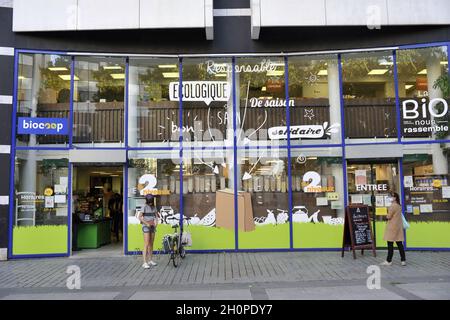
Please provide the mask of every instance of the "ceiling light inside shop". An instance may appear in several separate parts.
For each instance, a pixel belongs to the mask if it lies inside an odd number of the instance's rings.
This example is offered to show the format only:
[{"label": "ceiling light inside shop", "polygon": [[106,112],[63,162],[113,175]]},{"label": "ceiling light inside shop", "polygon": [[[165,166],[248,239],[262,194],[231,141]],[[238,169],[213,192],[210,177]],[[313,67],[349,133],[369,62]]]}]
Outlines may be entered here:
[{"label": "ceiling light inside shop", "polygon": [[268,71],[266,75],[269,76],[280,76],[284,75],[284,70],[275,70],[273,71]]},{"label": "ceiling light inside shop", "polygon": [[427,69],[424,69],[419,72],[417,73],[420,75],[426,75],[427,73]]},{"label": "ceiling light inside shop", "polygon": [[261,91],[266,91],[267,90],[266,86],[265,86],[261,88]]},{"label": "ceiling light inside shop", "polygon": [[[68,75],[58,75],[62,80],[69,81],[71,80],[71,76],[70,74]],[[74,76],[74,80],[77,81],[80,79],[76,76]]]},{"label": "ceiling light inside shop", "polygon": [[122,67],[117,65],[113,66],[104,66],[103,69],[106,70],[122,70]]},{"label": "ceiling light inside shop", "polygon": [[383,75],[389,71],[388,69],[375,69],[371,70],[368,74],[369,75]]},{"label": "ceiling light inside shop", "polygon": [[164,69],[177,68],[177,65],[173,64],[166,64],[164,65],[158,65],[158,68]]},{"label": "ceiling light inside shop", "polygon": [[56,71],[54,72],[61,71],[68,71],[69,69],[65,67],[49,67],[48,69],[51,71]]},{"label": "ceiling light inside shop", "polygon": [[448,65],[448,61],[441,61],[440,64],[443,65]]},{"label": "ceiling light inside shop", "polygon": [[118,80],[125,79],[125,74],[121,74],[123,73],[119,74],[111,74],[111,76],[113,79]]},{"label": "ceiling light inside shop", "polygon": [[393,66],[394,63],[389,61],[383,61],[379,63],[379,65],[386,66]]},{"label": "ceiling light inside shop", "polygon": [[24,80],[27,78],[23,76],[19,76],[18,79],[20,80]]},{"label": "ceiling light inside shop", "polygon": [[273,66],[285,66],[285,63],[283,62],[274,62],[270,64]]},{"label": "ceiling light inside shop", "polygon": [[413,85],[405,85],[405,89],[408,90],[412,88],[413,87],[415,86]]},{"label": "ceiling light inside shop", "polygon": [[328,74],[327,70],[323,69],[325,70],[320,70],[317,75],[320,76],[327,76]]},{"label": "ceiling light inside shop", "polygon": [[223,73],[219,74],[215,74],[215,77],[227,77],[227,74],[226,73]]},{"label": "ceiling light inside shop", "polygon": [[177,72],[169,72],[167,73],[163,73],[163,77],[166,78],[177,78],[179,77],[179,73]]}]

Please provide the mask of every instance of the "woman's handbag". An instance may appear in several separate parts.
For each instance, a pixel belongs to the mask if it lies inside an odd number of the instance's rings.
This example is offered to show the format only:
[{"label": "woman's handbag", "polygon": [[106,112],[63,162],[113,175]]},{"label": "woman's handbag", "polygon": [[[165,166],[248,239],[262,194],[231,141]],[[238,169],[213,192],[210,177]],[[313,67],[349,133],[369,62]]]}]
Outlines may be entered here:
[{"label": "woman's handbag", "polygon": [[182,234],[181,241],[184,246],[190,246],[188,247],[192,246],[192,238],[190,233],[188,232],[183,232]]},{"label": "woman's handbag", "polygon": [[402,217],[403,229],[405,229],[405,230],[410,228],[410,225],[402,213]]}]

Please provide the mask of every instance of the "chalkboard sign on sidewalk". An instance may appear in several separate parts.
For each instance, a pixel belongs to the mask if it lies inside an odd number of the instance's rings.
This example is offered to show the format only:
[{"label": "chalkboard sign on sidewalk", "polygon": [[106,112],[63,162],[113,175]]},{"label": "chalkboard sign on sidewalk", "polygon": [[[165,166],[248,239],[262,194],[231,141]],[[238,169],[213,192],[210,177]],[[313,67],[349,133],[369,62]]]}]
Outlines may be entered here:
[{"label": "chalkboard sign on sidewalk", "polygon": [[373,255],[376,256],[375,245],[369,211],[369,207],[365,205],[351,205],[346,208],[342,250],[342,258],[344,255],[345,248],[351,247],[354,259],[356,259],[356,254],[355,250],[362,249],[361,253],[364,254],[364,249],[372,249]]}]

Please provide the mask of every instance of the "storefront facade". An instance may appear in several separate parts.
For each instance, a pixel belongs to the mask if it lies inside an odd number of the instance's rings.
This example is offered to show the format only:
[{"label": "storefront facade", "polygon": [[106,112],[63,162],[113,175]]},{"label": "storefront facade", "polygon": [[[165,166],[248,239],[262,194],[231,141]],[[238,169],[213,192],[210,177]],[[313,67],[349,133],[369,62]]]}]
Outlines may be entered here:
[{"label": "storefront facade", "polygon": [[71,255],[77,181],[76,174],[82,164],[120,168],[124,183],[116,187],[124,195],[123,254],[138,254],[142,247],[142,231],[134,213],[142,207],[145,194],[155,194],[163,217],[155,242],[158,247],[164,234],[172,232],[171,224],[179,223],[193,235],[192,252],[294,250],[338,250],[342,245],[344,210],[349,204],[365,204],[371,207],[377,247],[384,248],[383,234],[389,205],[388,192],[395,191],[401,195],[404,213],[412,227],[405,232],[407,250],[450,250],[450,137],[448,41],[405,44],[387,43],[363,49],[348,44],[337,50],[291,50],[287,53],[248,53],[195,53],[167,50],[172,54],[129,52],[107,48],[87,53],[69,40],[68,50],[55,50],[27,46],[14,48],[14,63],[9,191],[8,256],[12,258]]},{"label": "storefront facade", "polygon": [[[413,226],[406,233],[406,242],[409,249],[450,248],[450,209],[448,179],[448,149],[450,145],[448,122],[448,89],[441,85],[448,77],[448,43],[433,46],[315,55],[307,54],[197,57],[183,56],[152,56],[114,57],[16,50],[16,94],[14,98],[14,159],[12,163],[11,250],[13,256],[41,254],[70,254],[71,197],[73,163],[69,154],[87,150],[125,153],[124,173],[125,207],[125,254],[140,251],[142,235],[135,216],[146,193],[156,194],[165,217],[157,236],[170,232],[171,224],[179,221],[193,236],[193,250],[260,250],[335,249],[341,246],[344,209],[348,204],[364,203],[373,207],[377,245],[383,247],[382,235],[388,206],[387,193],[392,190],[402,194],[405,214]],[[45,189],[53,187],[53,194],[46,196]]]}]

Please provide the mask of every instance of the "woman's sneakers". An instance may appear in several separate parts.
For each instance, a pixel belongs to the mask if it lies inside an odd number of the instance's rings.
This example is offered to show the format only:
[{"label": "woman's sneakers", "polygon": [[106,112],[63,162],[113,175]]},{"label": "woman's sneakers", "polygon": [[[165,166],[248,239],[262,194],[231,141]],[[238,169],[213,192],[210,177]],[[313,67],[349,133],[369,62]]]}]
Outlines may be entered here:
[{"label": "woman's sneakers", "polygon": [[153,261],[149,261],[151,262],[145,263],[141,266],[145,269],[148,269],[152,267],[150,266],[155,266],[158,264]]},{"label": "woman's sneakers", "polygon": [[[391,266],[392,264],[392,262],[385,261],[379,264],[382,266]],[[406,261],[401,261],[401,265],[404,266],[406,266]]]}]

